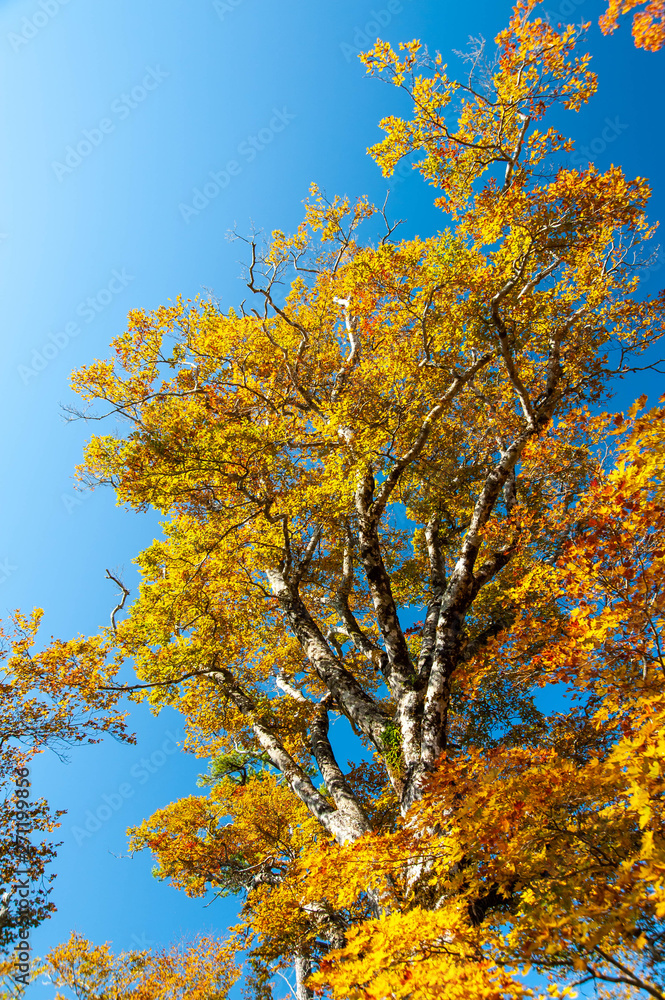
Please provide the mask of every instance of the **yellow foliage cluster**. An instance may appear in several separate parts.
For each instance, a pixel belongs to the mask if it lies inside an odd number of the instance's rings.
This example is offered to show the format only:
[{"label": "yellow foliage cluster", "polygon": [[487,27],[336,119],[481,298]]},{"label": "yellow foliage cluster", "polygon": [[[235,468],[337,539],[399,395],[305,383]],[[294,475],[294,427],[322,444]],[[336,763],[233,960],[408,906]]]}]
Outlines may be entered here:
[{"label": "yellow foliage cluster", "polygon": [[[233,949],[228,945],[206,937],[156,952],[134,951],[114,955],[108,945],[95,946],[74,932],[67,942],[52,949],[38,971],[46,975],[55,987],[64,987],[87,1000],[225,1000],[239,973],[233,961]],[[58,992],[55,1000],[68,1000],[67,994]]]},{"label": "yellow foliage cluster", "polygon": [[605,13],[600,19],[600,25],[603,32],[607,34],[611,33],[618,27],[618,20],[620,16],[634,10],[632,26],[632,31],[636,46],[652,52],[659,51],[665,42],[665,5],[662,0],[609,0],[608,7]]}]

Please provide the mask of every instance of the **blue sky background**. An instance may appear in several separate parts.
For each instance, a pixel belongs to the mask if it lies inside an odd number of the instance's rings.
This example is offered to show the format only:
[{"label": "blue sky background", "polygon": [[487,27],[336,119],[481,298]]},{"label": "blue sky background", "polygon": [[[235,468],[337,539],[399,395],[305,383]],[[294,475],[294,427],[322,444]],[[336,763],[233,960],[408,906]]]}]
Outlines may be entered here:
[{"label": "blue sky background", "polygon": [[[127,310],[212,291],[226,308],[244,299],[241,244],[226,241],[228,230],[296,228],[310,181],[333,193],[383,200],[388,185],[364,150],[380,136],[379,118],[408,109],[396,91],[368,78],[352,51],[381,35],[394,43],[419,36],[455,66],[452,50],[463,48],[470,33],[491,38],[507,21],[510,4],[493,0],[465,4],[425,0],[296,0],[159,0],[34,0],[11,2],[0,2],[0,285],[2,325],[1,422],[0,614],[37,605],[46,609],[44,637],[94,632],[107,621],[116,596],[104,570],[120,571],[134,586],[133,556],[159,532],[156,517],[120,511],[109,491],[83,497],[73,492],[72,473],[91,428],[62,420],[59,406],[75,401],[66,383],[71,369],[107,353],[107,345],[124,327]],[[69,764],[46,754],[33,765],[34,790],[65,810],[54,895],[59,914],[32,935],[35,953],[41,953],[76,929],[98,943],[109,939],[117,950],[163,943],[205,929],[224,929],[236,911],[232,900],[205,908],[150,878],[149,857],[126,858],[125,828],[178,796],[192,793],[205,763],[172,750],[180,734],[178,716],[165,712],[155,720],[142,708],[134,712],[137,748],[108,743],[71,752]],[[593,20],[589,43],[600,78],[599,96],[581,114],[568,116],[567,126],[582,146],[593,146],[598,167],[619,162],[629,175],[646,175],[655,186],[651,217],[664,218],[663,57],[635,51],[627,24],[611,38],[601,37],[595,23],[604,6],[597,0],[545,2],[554,20]],[[393,185],[392,214],[409,220],[402,233],[428,235],[442,224],[429,190],[415,175]],[[195,215],[181,209],[231,159],[238,164],[225,189]],[[653,402],[664,389],[662,378],[648,375],[625,382],[616,406],[624,407],[645,390]],[[86,815],[112,812],[93,835],[81,839]],[[644,292],[662,287],[665,270],[660,264],[644,277]],[[95,142],[78,165],[66,153],[86,136]],[[36,983],[28,996],[50,998],[54,988]],[[612,143],[601,140],[607,118],[618,125]],[[262,149],[249,150],[260,129]]]}]

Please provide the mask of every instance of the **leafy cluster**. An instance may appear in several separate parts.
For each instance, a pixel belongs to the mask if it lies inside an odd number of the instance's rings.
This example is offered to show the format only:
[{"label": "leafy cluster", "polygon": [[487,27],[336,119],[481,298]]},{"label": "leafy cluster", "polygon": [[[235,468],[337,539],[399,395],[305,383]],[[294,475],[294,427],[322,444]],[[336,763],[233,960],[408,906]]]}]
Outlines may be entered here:
[{"label": "leafy cluster", "polygon": [[[650,187],[619,169],[568,168],[572,140],[549,123],[557,109],[579,110],[597,87],[578,27],[551,25],[520,0],[490,62],[475,48],[468,82],[458,82],[414,40],[396,51],[381,41],[363,57],[367,67],[409,93],[413,116],[384,118],[385,139],[370,151],[387,176],[407,154],[436,191],[445,229],[427,237],[398,240],[384,210],[311,191],[303,222],[292,236],[276,231],[266,247],[250,242],[247,282],[256,306],[223,311],[216,302],[179,300],[150,312],[135,310],[111,357],[75,372],[72,385],[99,415],[126,420],[127,435],[95,435],[87,446],[81,479],[114,487],[119,503],[164,514],[163,535],[138,557],[141,591],[126,616],[98,635],[31,652],[35,624],[22,620],[3,695],[11,738],[24,717],[30,754],[52,739],[123,735],[122,696],[181,712],[187,749],[212,762],[201,793],[168,804],[131,831],[131,849],[152,851],[156,875],[194,897],[235,894],[243,899],[239,925],[228,943],[202,939],[183,950],[115,955],[76,936],[49,954],[43,967],[55,984],[91,1000],[200,1000],[226,996],[237,975],[233,954],[246,951],[247,989],[268,1000],[276,977],[294,969],[297,1000],[319,991],[339,1000],[514,998],[535,995],[523,976],[531,967],[550,979],[550,995],[565,996],[591,982],[601,997],[665,996],[664,684],[665,544],[665,408],[639,402],[627,416],[600,414],[619,377],[655,366],[639,359],[663,334],[665,294],[640,299],[637,274],[654,230],[645,217]],[[658,48],[656,0],[638,17],[638,44]],[[340,763],[349,730],[364,747],[360,764]],[[545,714],[537,706],[542,691],[557,692],[561,710]],[[602,27],[640,3],[611,1]],[[8,766],[23,753],[9,738]],[[137,680],[118,679],[130,663]]]}]

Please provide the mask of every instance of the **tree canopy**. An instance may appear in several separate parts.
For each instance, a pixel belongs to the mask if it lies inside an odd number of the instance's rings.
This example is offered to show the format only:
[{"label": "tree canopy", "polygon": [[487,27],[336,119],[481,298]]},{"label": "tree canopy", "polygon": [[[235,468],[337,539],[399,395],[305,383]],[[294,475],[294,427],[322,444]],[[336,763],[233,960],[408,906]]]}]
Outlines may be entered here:
[{"label": "tree canopy", "polygon": [[[562,110],[577,111],[595,92],[596,79],[580,46],[583,29],[548,24],[535,4],[519,2],[491,57],[478,46],[468,53],[468,80],[457,81],[414,40],[396,51],[382,41],[363,56],[367,69],[409,93],[413,117],[383,119],[384,139],[369,150],[387,177],[405,155],[435,190],[442,231],[402,240],[385,209],[312,190],[297,232],[247,240],[249,301],[229,310],[212,301],[179,299],[152,312],[134,311],[110,358],[76,371],[72,381],[94,417],[126,421],[128,432],[93,436],[79,474],[85,483],[112,485],[121,504],[164,514],[163,535],[137,557],[143,584],[127,615],[94,638],[54,644],[36,662],[22,646],[15,663],[49,668],[50,688],[92,711],[90,726],[124,732],[117,704],[124,695],[183,713],[187,748],[211,762],[204,793],[168,804],[131,832],[131,848],[155,854],[157,875],[192,895],[241,893],[244,908],[230,943],[198,941],[189,952],[119,956],[76,937],[50,954],[44,967],[56,982],[92,998],[222,997],[237,978],[231,954],[246,951],[250,994],[268,1000],[275,974],[294,966],[299,1000],[318,990],[337,998],[499,998],[531,995],[523,974],[532,968],[551,978],[553,996],[592,981],[602,996],[665,996],[663,792],[664,408],[638,401],[628,415],[604,413],[619,378],[654,365],[649,350],[663,334],[665,294],[641,298],[637,271],[649,256],[648,183],[619,169],[570,168],[571,139],[558,129]],[[641,12],[636,43],[657,48],[657,3]],[[361,760],[346,763],[345,739],[330,737],[331,717],[361,741]],[[556,692],[560,709],[547,713],[537,707],[542,689]],[[609,4],[605,30],[636,3]]]}]

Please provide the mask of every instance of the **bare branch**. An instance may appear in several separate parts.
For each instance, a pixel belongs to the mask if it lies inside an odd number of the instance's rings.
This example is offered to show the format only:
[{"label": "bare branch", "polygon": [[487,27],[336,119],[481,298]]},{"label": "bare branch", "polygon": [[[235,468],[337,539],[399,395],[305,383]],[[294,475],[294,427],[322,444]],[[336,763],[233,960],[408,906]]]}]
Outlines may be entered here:
[{"label": "bare branch", "polygon": [[122,592],[123,596],[121,601],[113,610],[110,617],[111,622],[114,632],[117,633],[116,616],[124,607],[125,603],[130,592],[118,578],[112,574],[106,568],[106,577],[115,583]]},{"label": "bare branch", "polygon": [[311,739],[312,751],[324,781],[326,789],[332,797],[339,813],[338,825],[343,836],[342,842],[352,841],[370,830],[370,824],[337,762],[328,737],[329,720],[328,712],[332,699],[328,696],[319,704],[315,718],[311,726]]}]

